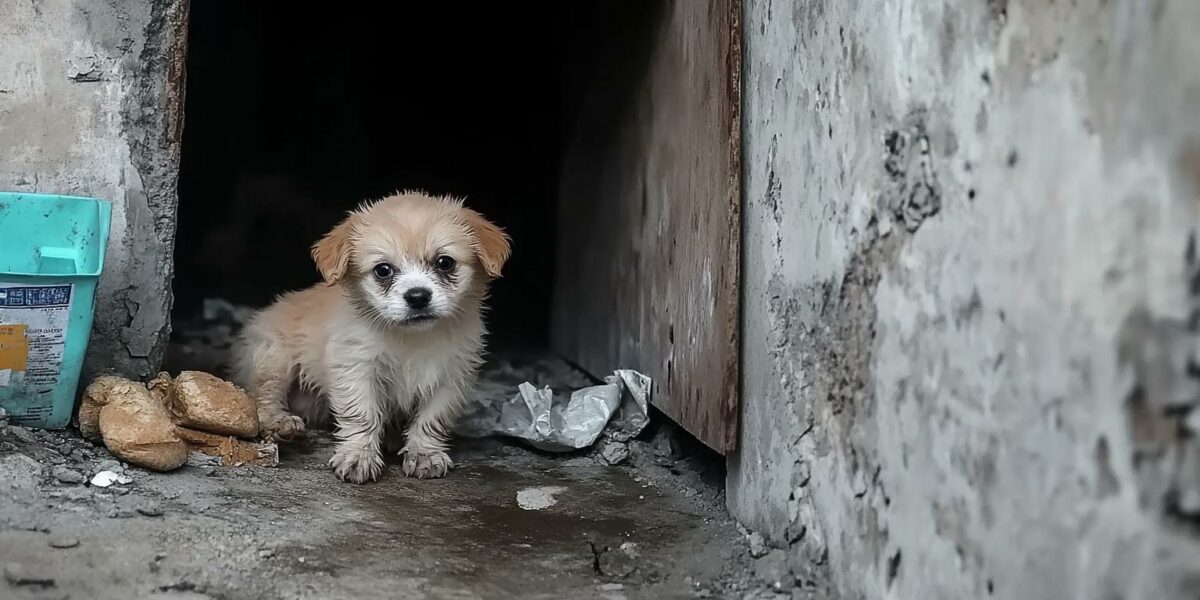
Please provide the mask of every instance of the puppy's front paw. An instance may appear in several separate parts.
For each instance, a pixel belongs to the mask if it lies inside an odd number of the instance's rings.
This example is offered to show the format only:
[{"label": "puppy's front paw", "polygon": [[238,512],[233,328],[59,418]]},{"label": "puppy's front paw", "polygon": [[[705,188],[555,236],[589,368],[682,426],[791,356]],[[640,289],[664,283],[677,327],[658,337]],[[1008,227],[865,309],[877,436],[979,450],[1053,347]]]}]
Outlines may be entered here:
[{"label": "puppy's front paw", "polygon": [[284,442],[297,441],[305,436],[305,426],[303,421],[298,415],[284,414],[269,420],[262,420],[260,427],[260,434],[263,439],[275,442]]},{"label": "puppy's front paw", "polygon": [[378,451],[367,448],[362,448],[350,446],[340,446],[335,452],[329,463],[337,476],[344,481],[360,484],[376,480],[384,467],[382,458]]},{"label": "puppy's front paw", "polygon": [[404,451],[404,457],[402,465],[402,471],[405,476],[421,479],[441,478],[445,476],[454,466],[452,461],[446,453],[441,451],[431,452],[424,452],[412,450]]}]

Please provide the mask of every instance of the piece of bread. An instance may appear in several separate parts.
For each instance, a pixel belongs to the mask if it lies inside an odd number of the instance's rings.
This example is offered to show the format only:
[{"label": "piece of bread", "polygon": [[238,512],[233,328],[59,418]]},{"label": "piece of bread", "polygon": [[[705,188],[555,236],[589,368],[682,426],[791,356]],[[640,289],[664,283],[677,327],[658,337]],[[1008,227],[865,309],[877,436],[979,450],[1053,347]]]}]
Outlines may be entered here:
[{"label": "piece of bread", "polygon": [[122,460],[155,471],[168,471],[178,468],[187,462],[188,446],[178,437],[168,412],[150,393],[146,388],[137,383],[126,381],[116,383],[106,391],[107,401],[99,412],[99,428],[105,444],[109,451]]},{"label": "piece of bread", "polygon": [[263,443],[244,441],[231,436],[214,434],[178,426],[175,433],[194,451],[220,458],[222,466],[235,466],[246,464],[269,467],[277,466],[279,461],[277,444],[271,443]]},{"label": "piece of bread", "polygon": [[102,375],[95,378],[84,391],[77,419],[80,432],[84,438],[93,441],[100,441],[101,437],[99,422],[100,410],[109,402],[108,391],[118,384],[134,383],[129,380],[115,375]]},{"label": "piece of bread", "polygon": [[207,432],[249,438],[253,438],[258,434],[259,424],[256,405],[244,390],[231,383],[207,373],[185,370],[176,377],[169,391],[159,391],[167,385],[158,379],[151,383],[152,391],[166,398],[166,406],[178,425]]}]

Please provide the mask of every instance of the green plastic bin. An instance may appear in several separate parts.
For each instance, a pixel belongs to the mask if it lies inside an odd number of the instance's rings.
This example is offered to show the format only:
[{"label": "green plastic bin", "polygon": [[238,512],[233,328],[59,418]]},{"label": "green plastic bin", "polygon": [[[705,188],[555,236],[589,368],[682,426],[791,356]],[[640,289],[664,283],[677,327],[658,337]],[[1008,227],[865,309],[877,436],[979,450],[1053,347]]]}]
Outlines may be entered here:
[{"label": "green plastic bin", "polygon": [[111,202],[97,199],[44,194],[0,193],[0,404],[12,422],[26,426],[52,429],[65,427],[71,419],[83,360],[92,325],[96,286],[102,270],[110,226]]}]

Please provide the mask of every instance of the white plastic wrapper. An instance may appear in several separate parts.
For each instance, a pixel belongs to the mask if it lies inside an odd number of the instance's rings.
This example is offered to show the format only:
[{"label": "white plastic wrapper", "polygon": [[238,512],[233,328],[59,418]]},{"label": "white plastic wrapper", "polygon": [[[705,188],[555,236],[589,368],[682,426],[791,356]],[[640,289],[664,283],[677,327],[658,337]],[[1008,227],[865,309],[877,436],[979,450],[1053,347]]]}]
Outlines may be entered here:
[{"label": "white plastic wrapper", "polygon": [[608,377],[606,381],[617,379],[622,387],[623,400],[614,416],[610,421],[605,433],[606,437],[621,442],[627,442],[639,434],[649,422],[649,405],[651,390],[651,378],[634,370],[622,369],[615,372],[614,376]]},{"label": "white plastic wrapper", "polygon": [[602,434],[617,441],[627,441],[641,432],[649,421],[650,378],[633,370],[618,370],[602,384],[576,390],[568,395],[556,395],[549,386],[539,389],[527,381],[519,385],[516,394],[507,399],[486,393],[480,394],[478,405],[460,420],[457,433],[466,437],[504,436],[520,439],[543,451],[564,452],[590,447]]}]

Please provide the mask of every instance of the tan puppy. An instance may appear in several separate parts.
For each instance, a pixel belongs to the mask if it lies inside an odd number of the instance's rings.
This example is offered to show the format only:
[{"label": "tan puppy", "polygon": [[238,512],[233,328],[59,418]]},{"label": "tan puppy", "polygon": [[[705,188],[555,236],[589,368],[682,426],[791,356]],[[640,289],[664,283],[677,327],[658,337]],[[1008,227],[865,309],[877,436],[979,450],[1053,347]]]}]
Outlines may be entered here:
[{"label": "tan puppy", "polygon": [[481,313],[488,283],[499,274],[510,253],[510,240],[502,230],[455,199],[407,192],[362,205],[312,247],[312,254],[325,284],[285,295],[248,322],[234,354],[239,381],[256,397],[263,436],[284,441],[304,432],[305,423],[288,409],[288,391],[295,386],[320,399],[317,404],[332,414],[338,444],[330,464],[339,478],[359,484],[377,478],[384,466],[380,450],[385,426],[398,416],[408,418],[402,468],[405,475],[421,478],[442,477],[454,466],[446,453],[449,429],[481,361],[484,331]]}]

